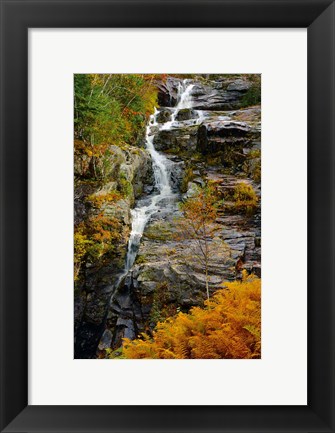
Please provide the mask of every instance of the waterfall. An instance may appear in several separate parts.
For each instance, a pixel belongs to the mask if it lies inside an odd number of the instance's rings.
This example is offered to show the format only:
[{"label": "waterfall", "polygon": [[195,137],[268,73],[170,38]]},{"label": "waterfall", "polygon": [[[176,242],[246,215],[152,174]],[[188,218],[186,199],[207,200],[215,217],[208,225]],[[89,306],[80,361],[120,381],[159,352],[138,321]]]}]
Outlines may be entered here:
[{"label": "waterfall", "polygon": [[191,94],[194,84],[189,84],[187,79],[182,82],[183,83],[178,83],[178,87],[177,102],[176,106],[172,109],[171,120],[165,123],[161,128],[163,130],[168,130],[172,128],[175,124],[177,115],[179,110],[186,108],[192,108],[192,101]]},{"label": "waterfall", "polygon": [[[157,117],[160,111],[155,108],[154,112],[150,117],[146,129],[145,141],[146,147],[151,156],[154,175],[155,193],[150,196],[140,200],[135,208],[131,210],[132,224],[129,240],[124,270],[116,283],[116,287],[127,274],[133,265],[136,257],[144,230],[151,217],[155,215],[162,208],[176,201],[176,195],[172,191],[170,178],[171,166],[171,162],[162,154],[156,151],[154,144],[155,131],[160,130],[168,130],[174,127],[179,110],[192,107],[192,99],[191,94],[194,84],[189,83],[189,80],[186,79],[178,83],[177,101],[176,106],[172,108],[171,119],[163,124],[159,125],[157,121]],[[203,114],[201,110],[197,110],[198,120],[195,122],[200,123],[203,119]]]},{"label": "waterfall", "polygon": [[[160,111],[155,108],[154,112],[150,117],[146,128],[145,141],[146,148],[151,156],[154,178],[154,192],[151,194],[138,200],[135,208],[131,210],[132,223],[125,263],[122,273],[118,277],[113,286],[114,290],[110,297],[108,307],[106,310],[103,323],[105,326],[111,306],[116,298],[116,309],[122,308],[117,314],[121,322],[116,322],[115,328],[113,336],[114,342],[118,338],[127,337],[132,339],[136,336],[134,322],[135,318],[129,317],[130,309],[133,309],[131,314],[134,314],[135,305],[131,297],[132,291],[132,274],[129,273],[135,261],[139,248],[143,233],[147,224],[154,215],[161,212],[160,218],[164,218],[165,213],[175,212],[178,194],[173,192],[171,178],[171,173],[175,163],[156,150],[154,144],[155,135],[157,131],[171,129],[177,126],[178,122],[176,120],[179,110],[185,108],[191,108],[192,104],[191,95],[193,84],[189,84],[189,80],[184,80],[178,85],[177,102],[176,106],[172,110],[170,121],[161,124],[157,121]],[[202,113],[197,113],[197,121],[202,121]]]},{"label": "waterfall", "polygon": [[154,114],[151,115],[146,130],[146,135],[145,140],[147,149],[151,155],[155,182],[155,188],[158,192],[150,197],[139,202],[138,206],[131,210],[132,220],[132,228],[128,244],[128,248],[125,267],[125,274],[129,271],[135,260],[141,238],[144,230],[147,223],[154,214],[159,211],[160,205],[164,201],[170,200],[175,198],[175,194],[173,194],[170,183],[169,162],[166,157],[155,150],[153,142],[154,136],[152,129],[158,126],[156,118],[159,112],[156,108]]},{"label": "waterfall", "polygon": [[193,84],[188,84],[188,80],[183,80],[178,86],[177,103],[172,112],[171,119],[160,127],[157,122],[157,117],[160,111],[155,108],[154,113],[150,116],[146,131],[145,141],[147,149],[151,155],[155,182],[155,188],[157,193],[148,198],[141,200],[135,208],[131,210],[132,220],[132,226],[129,240],[124,273],[125,276],[133,265],[137,254],[140,242],[142,236],[146,225],[152,216],[159,211],[161,206],[166,206],[167,203],[175,200],[176,196],[172,191],[170,180],[170,161],[163,155],[156,151],[153,143],[154,139],[154,135],[156,128],[167,130],[172,128],[174,124],[179,110],[185,108],[190,108],[192,104],[191,95]]},{"label": "waterfall", "polygon": [[197,112],[198,117],[195,122],[198,125],[202,123],[205,118],[205,114],[204,114],[203,110],[196,110],[196,114]]}]

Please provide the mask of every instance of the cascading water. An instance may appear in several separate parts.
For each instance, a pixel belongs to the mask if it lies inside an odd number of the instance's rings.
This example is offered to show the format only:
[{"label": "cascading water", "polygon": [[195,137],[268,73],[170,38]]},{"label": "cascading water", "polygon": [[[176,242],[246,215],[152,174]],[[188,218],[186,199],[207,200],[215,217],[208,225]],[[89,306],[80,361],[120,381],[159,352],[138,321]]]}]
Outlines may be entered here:
[{"label": "cascading water", "polygon": [[163,130],[168,130],[172,128],[175,124],[177,115],[179,110],[186,108],[191,108],[192,102],[191,94],[194,84],[188,84],[188,80],[184,80],[183,82],[178,84],[178,88],[177,103],[175,107],[173,108],[171,116],[171,120],[165,123],[161,128]]},{"label": "cascading water", "polygon": [[162,201],[170,200],[174,198],[175,196],[172,191],[170,183],[169,168],[168,169],[169,162],[166,157],[155,150],[153,142],[154,138],[154,134],[152,134],[152,129],[158,126],[156,119],[159,111],[155,109],[155,113],[149,117],[150,119],[146,129],[146,147],[150,154],[151,155],[155,182],[155,187],[158,192],[149,198],[140,201],[137,207],[131,211],[132,219],[132,228],[128,244],[128,248],[125,267],[125,274],[129,271],[135,260],[141,238],[145,227],[150,218],[159,210],[159,206]]},{"label": "cascading water", "polygon": [[198,117],[198,119],[196,119],[196,124],[198,124],[198,125],[202,123],[205,118],[205,114],[204,114],[203,110],[196,110]]},{"label": "cascading water", "polygon": [[[155,182],[155,188],[157,193],[148,198],[140,200],[136,208],[131,211],[132,217],[132,228],[129,240],[125,266],[124,275],[128,273],[135,261],[140,242],[142,236],[146,225],[152,216],[159,211],[162,205],[176,200],[176,194],[173,193],[170,181],[170,170],[171,162],[163,155],[156,151],[153,143],[155,135],[155,129],[168,130],[174,127],[179,110],[186,108],[191,108],[192,104],[191,94],[194,84],[189,84],[189,80],[185,80],[178,84],[177,104],[172,110],[171,119],[160,126],[157,122],[157,117],[160,112],[156,108],[154,113],[150,117],[146,130],[146,135],[145,140],[147,149],[151,155]],[[199,119],[203,117],[198,113]]]},{"label": "cascading water", "polygon": [[[146,130],[145,140],[146,148],[151,156],[154,178],[154,189],[153,193],[138,200],[136,207],[131,210],[132,224],[124,267],[114,284],[102,325],[99,329],[101,342],[108,340],[108,347],[113,346],[118,347],[122,345],[122,338],[128,338],[133,339],[138,334],[136,321],[140,319],[141,311],[133,295],[133,276],[131,270],[134,264],[139,248],[142,236],[146,226],[152,218],[163,219],[167,218],[177,209],[178,195],[172,188],[173,171],[177,163],[156,151],[154,144],[155,136],[158,131],[173,129],[183,125],[183,121],[177,121],[179,109],[192,108],[192,101],[191,94],[194,86],[188,79],[179,83],[176,106],[170,110],[171,114],[170,120],[164,123],[158,123],[160,111],[156,109],[150,117]],[[197,124],[203,120],[203,114],[201,110],[196,111],[197,119],[190,121]],[[112,312],[111,317],[117,318],[115,323],[104,328],[110,319],[108,315]],[[113,328],[112,342],[109,341],[110,335],[109,326]]]},{"label": "cascading water", "polygon": [[[155,109],[155,113],[151,115],[147,126],[145,139],[146,147],[151,156],[154,176],[155,193],[139,200],[136,207],[131,210],[132,222],[131,232],[129,238],[126,259],[124,268],[114,285],[114,291],[110,299],[109,308],[113,302],[116,295],[118,298],[118,303],[128,307],[131,303],[131,289],[132,275],[128,275],[135,261],[145,227],[153,215],[160,211],[162,207],[172,206],[176,201],[177,195],[173,193],[170,182],[171,162],[163,155],[157,152],[154,146],[154,133],[159,127],[157,122],[157,118],[159,111]],[[125,312],[125,317],[122,317],[123,336],[130,338],[134,338],[135,336],[132,319],[127,316],[127,312]],[[116,330],[114,338],[118,339],[118,330]],[[119,288],[123,280],[125,281],[120,292]],[[105,321],[107,320],[108,308],[106,311]]]},{"label": "cascading water", "polygon": [[[162,203],[168,201],[174,201],[176,196],[172,191],[170,181],[170,171],[169,167],[170,161],[163,155],[157,152],[153,143],[155,135],[154,136],[155,129],[164,130],[170,130],[179,123],[176,120],[179,110],[192,107],[192,99],[191,95],[194,84],[192,84],[186,79],[178,84],[177,102],[176,106],[172,109],[171,119],[160,126],[157,121],[157,117],[160,111],[155,108],[155,112],[150,117],[149,122],[146,128],[146,138],[145,136],[146,147],[150,154],[152,159],[155,183],[155,189],[159,192],[147,199],[140,200],[136,208],[131,211],[132,219],[132,228],[129,240],[125,266],[123,276],[126,275],[133,265],[137,254],[140,242],[142,236],[146,225],[152,216],[158,212]],[[202,110],[197,110],[198,118],[195,123],[200,123],[204,117]]]}]

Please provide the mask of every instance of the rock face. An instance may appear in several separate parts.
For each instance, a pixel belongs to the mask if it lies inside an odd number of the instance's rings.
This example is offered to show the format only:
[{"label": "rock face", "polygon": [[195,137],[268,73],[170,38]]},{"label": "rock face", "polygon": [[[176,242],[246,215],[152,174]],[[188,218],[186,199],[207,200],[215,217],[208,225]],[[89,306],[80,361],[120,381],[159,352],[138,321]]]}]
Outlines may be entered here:
[{"label": "rock face", "polygon": [[156,84],[159,90],[158,95],[158,102],[159,106],[164,107],[172,107],[176,105],[178,92],[178,87],[180,83],[180,80],[172,77],[168,77],[168,79],[164,81],[160,81]]},{"label": "rock face", "polygon": [[240,144],[247,146],[251,140],[250,134],[251,129],[249,125],[244,122],[237,122],[229,120],[222,121],[220,120],[209,123],[204,123],[199,127],[198,134],[197,147],[200,152],[204,154],[216,153],[228,146],[235,146],[236,144]]},{"label": "rock face", "polygon": [[155,148],[159,151],[167,152],[172,153],[179,154],[183,152],[195,152],[197,147],[198,127],[195,125],[183,124],[182,127],[175,128],[170,130],[161,130],[155,135],[154,142]]},{"label": "rock face", "polygon": [[[152,167],[147,152],[142,149],[132,148],[127,150],[111,149],[112,163],[105,172],[106,179],[103,186],[93,190],[89,185],[78,185],[75,210],[77,222],[93,210],[83,206],[83,195],[98,195],[103,191],[108,192],[122,188],[128,193],[116,204],[106,205],[104,211],[107,216],[116,217],[122,222],[123,234],[116,258],[98,269],[94,266],[88,266],[85,270],[85,288],[75,296],[76,354],[77,358],[104,357],[106,349],[117,351],[122,345],[122,338],[135,338],[142,332],[151,333],[156,323],[180,311],[187,311],[193,306],[203,305],[206,295],[206,280],[203,265],[195,253],[197,246],[195,239],[180,239],[178,234],[181,214],[178,202],[196,195],[199,189],[208,183],[214,184],[223,202],[212,228],[214,235],[208,243],[211,254],[209,264],[209,290],[211,294],[225,281],[240,278],[243,269],[261,276],[261,194],[260,173],[261,151],[261,110],[259,105],[248,106],[255,84],[247,77],[222,76],[212,81],[202,76],[197,79],[192,79],[191,106],[175,111],[181,79],[169,77],[165,82],[158,83],[160,108],[153,128],[154,134],[153,143],[156,150],[164,154],[174,167],[170,175],[170,186],[177,199],[174,207],[161,206],[148,223],[144,231],[135,262],[128,274],[120,278],[127,248],[131,219],[130,210],[138,198],[154,192]],[[241,185],[251,195],[241,204],[236,195]],[[90,169],[84,157],[76,170]],[[121,282],[115,290],[119,277]]]},{"label": "rock face", "polygon": [[[131,222],[130,210],[136,198],[140,197],[152,185],[153,179],[151,160],[146,150],[132,147],[123,150],[115,146],[110,146],[110,158],[105,177],[101,182],[92,184],[84,182],[77,183],[75,189],[75,200],[74,213],[76,226],[86,219],[102,214],[105,218],[115,218],[120,223],[121,236],[112,258],[102,259],[96,262],[84,264],[79,281],[76,282],[74,302],[75,306],[75,357],[80,358],[90,358],[95,357],[96,348],[100,339],[109,306],[110,299],[114,289],[116,281],[124,263]],[[94,205],[100,198],[118,190],[122,198],[116,201],[101,203],[98,208]]]},{"label": "rock face", "polygon": [[[180,311],[186,312],[193,306],[202,305],[206,297],[204,270],[202,264],[196,258],[194,253],[197,249],[196,242],[191,240],[179,240],[175,238],[178,231],[178,218],[181,214],[177,210],[172,214],[158,217],[148,225],[141,242],[136,262],[121,291],[117,293],[111,305],[107,329],[111,330],[114,337],[111,346],[114,350],[120,346],[123,337],[131,335],[138,335],[142,332],[150,332],[157,322],[166,318]],[[240,277],[243,268],[260,276],[260,261],[261,257],[260,236],[260,209],[258,206],[256,212],[252,215],[221,214],[215,223],[216,235],[210,242],[210,249],[213,253],[210,259],[209,268],[209,282],[210,294],[218,289],[223,281],[230,281]],[[207,175],[207,180],[214,180],[225,183],[232,189],[240,180],[234,176],[219,176],[214,168]],[[261,192],[258,187],[257,194]]]},{"label": "rock face", "polygon": [[[212,110],[216,111],[238,109],[248,105],[248,99],[243,97],[253,90],[254,84],[247,76],[243,78],[235,78],[231,76],[224,78],[221,77],[216,80],[210,80],[202,76],[196,81],[192,92],[193,104],[192,108],[199,110]],[[180,80],[169,76],[165,83],[159,83],[159,96],[158,101],[160,106],[171,107],[175,105],[177,97],[178,87]]]},{"label": "rock face", "polygon": [[[206,283],[203,265],[196,257],[197,245],[196,241],[175,239],[178,232],[178,221],[179,211],[161,220],[157,219],[148,225],[141,243],[137,260],[132,272],[132,279],[133,295],[136,300],[137,313],[133,317],[141,317],[133,325],[138,332],[149,331],[157,322],[179,311],[187,311],[193,306],[202,305],[206,295],[205,287]],[[218,217],[213,229],[216,236],[210,240],[209,248],[211,252],[209,264],[209,280],[210,294],[218,289],[223,281],[239,279],[243,268],[260,276],[260,265],[261,257],[260,234],[261,227],[260,212],[260,186],[251,180],[247,180],[248,184],[252,185],[259,199],[255,212],[250,215],[224,212]],[[241,180],[234,175],[221,175],[216,168],[210,168],[204,172],[204,180],[217,182],[222,188],[222,195],[227,189],[234,188]],[[190,189],[197,184],[191,183]]]},{"label": "rock face", "polygon": [[[157,116],[158,125],[155,130],[154,143],[156,150],[163,152],[172,160],[179,163],[171,174],[171,182],[180,200],[196,195],[199,188],[209,182],[215,185],[225,203],[212,228],[215,234],[208,247],[212,252],[209,265],[209,289],[211,294],[218,289],[223,281],[239,279],[243,269],[261,276],[261,219],[260,206],[261,200],[260,173],[261,111],[259,106],[237,110],[243,96],[251,87],[251,83],[243,79],[221,81],[209,84],[196,83],[192,91],[192,108],[184,108],[175,114],[175,123],[165,129],[164,125],[172,120],[173,106],[177,101],[178,79],[168,79],[165,85],[160,88],[160,103],[165,105]],[[106,344],[114,351],[122,345],[122,338],[135,338],[142,332],[151,333],[156,323],[180,311],[187,311],[193,306],[203,305],[206,295],[206,280],[203,266],[194,253],[197,247],[195,239],[178,239],[178,218],[182,215],[177,204],[172,211],[163,209],[155,215],[147,225],[142,238],[135,263],[117,292],[113,295],[107,315],[105,330],[99,346],[102,357]],[[242,181],[255,192],[255,205],[249,210],[236,211],[233,200],[235,190]]]}]

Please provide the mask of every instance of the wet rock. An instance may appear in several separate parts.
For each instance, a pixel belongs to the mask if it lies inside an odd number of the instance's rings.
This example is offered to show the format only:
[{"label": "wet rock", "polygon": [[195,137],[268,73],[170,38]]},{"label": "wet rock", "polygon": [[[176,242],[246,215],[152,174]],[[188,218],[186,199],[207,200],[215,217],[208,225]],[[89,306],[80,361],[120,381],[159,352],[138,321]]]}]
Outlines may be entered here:
[{"label": "wet rock", "polygon": [[[115,246],[113,257],[107,260],[103,257],[95,263],[88,262],[82,267],[80,279],[76,282],[75,301],[75,348],[76,356],[80,358],[93,358],[104,328],[104,323],[107,316],[110,300],[120,271],[123,267],[126,253],[131,221],[130,210],[135,199],[143,193],[145,186],[152,187],[153,179],[152,167],[150,155],[146,150],[129,146],[125,150],[114,146],[110,146],[109,160],[105,168],[105,181],[88,184],[79,184],[76,189],[78,200],[75,200],[75,215],[78,223],[86,218],[94,217],[102,213],[107,218],[116,218],[121,224],[121,235],[120,240]],[[102,197],[113,192],[121,192],[124,197],[119,200],[102,202],[99,207],[95,207],[94,198]],[[90,201],[85,200],[89,195]]]},{"label": "wet rock", "polygon": [[170,161],[171,159],[173,162],[173,170],[171,170],[170,178],[171,182],[172,191],[177,194],[180,190],[181,185],[183,178],[185,167],[185,166],[184,162],[179,160],[177,161],[173,161],[173,158],[174,157],[169,157]]},{"label": "wet rock", "polygon": [[98,349],[101,350],[103,350],[111,347],[112,340],[113,336],[112,332],[110,330],[106,329],[103,334],[99,343]]},{"label": "wet rock", "polygon": [[[243,101],[242,97],[252,88],[252,83],[247,77],[243,78],[236,78],[228,76],[224,78],[210,79],[210,77],[203,77],[199,80],[190,79],[190,83],[194,84],[192,91],[192,108],[202,110],[214,110],[216,111],[240,108]],[[176,105],[177,99],[178,87],[181,79],[172,77],[168,77],[165,83],[161,81],[157,83],[158,91],[158,101],[160,106],[167,107],[172,107]]]},{"label": "wet rock", "polygon": [[116,332],[117,334],[116,339],[125,338],[133,339],[136,337],[133,320],[129,318],[128,319],[120,317],[117,319],[116,326]]},{"label": "wet rock", "polygon": [[171,120],[171,117],[172,113],[171,109],[166,109],[168,108],[162,109],[162,107],[159,111],[158,115],[157,115],[156,119],[158,123],[163,124]]},{"label": "wet rock", "polygon": [[159,151],[167,151],[173,153],[179,154],[185,152],[191,153],[196,150],[197,140],[197,134],[198,126],[186,126],[182,128],[175,128],[168,130],[162,130],[157,134],[155,135],[154,142],[155,148]]},{"label": "wet rock", "polygon": [[178,121],[183,121],[193,119],[197,119],[198,117],[197,113],[193,110],[188,108],[183,108],[185,109],[180,109],[177,114],[176,119]]},{"label": "wet rock", "polygon": [[157,81],[158,93],[158,104],[163,107],[171,107],[175,106],[177,101],[178,87],[181,81],[180,79],[172,77],[168,77],[165,81]]}]

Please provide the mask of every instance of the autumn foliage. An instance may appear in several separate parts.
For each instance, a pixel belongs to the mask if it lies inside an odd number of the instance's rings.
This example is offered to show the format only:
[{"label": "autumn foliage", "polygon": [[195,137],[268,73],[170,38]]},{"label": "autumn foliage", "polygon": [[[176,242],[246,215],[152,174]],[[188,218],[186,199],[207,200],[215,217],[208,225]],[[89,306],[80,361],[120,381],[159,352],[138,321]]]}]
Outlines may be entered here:
[{"label": "autumn foliage", "polygon": [[200,264],[203,269],[206,279],[206,287],[207,297],[209,300],[209,274],[208,272],[211,259],[214,252],[210,241],[215,235],[217,229],[214,224],[217,216],[218,202],[215,188],[211,185],[206,185],[205,187],[199,188],[198,192],[194,196],[190,197],[182,203],[181,208],[184,216],[178,219],[178,230],[176,236],[176,240],[193,240],[193,247],[191,247],[194,259]]},{"label": "autumn foliage", "polygon": [[116,247],[117,242],[121,240],[121,224],[116,218],[103,216],[105,215],[101,213],[80,224],[75,228],[74,237],[74,279],[77,280],[82,263],[85,261],[92,263],[96,262],[103,256],[114,252]]},{"label": "autumn foliage", "polygon": [[205,308],[193,307],[188,314],[181,313],[163,322],[159,322],[151,338],[143,333],[141,338],[134,340],[124,339],[124,343],[121,358],[138,359],[144,358],[157,359],[252,359],[261,357],[261,280],[253,275],[248,276],[244,274],[243,281],[236,281],[222,284],[222,289],[218,290],[211,299],[205,302]]},{"label": "autumn foliage", "polygon": [[108,157],[108,150],[110,145],[116,145],[120,147],[126,147],[130,145],[138,145],[144,132],[147,119],[157,104],[157,89],[154,83],[156,76],[151,74],[74,74],[74,147],[75,157],[85,156],[89,160],[90,172],[85,175],[95,179],[100,179],[104,177],[104,173],[99,171],[96,166],[96,160],[103,161]]},{"label": "autumn foliage", "polygon": [[119,200],[122,198],[122,194],[120,192],[116,191],[112,191],[108,193],[93,194],[87,197],[86,200],[88,202],[94,207],[98,209],[101,209],[103,205],[117,202]]},{"label": "autumn foliage", "polygon": [[256,211],[258,203],[258,198],[256,193],[252,186],[244,182],[240,182],[235,186],[234,190],[233,199],[234,201],[233,210],[238,213],[244,213],[248,215],[252,214]]}]

